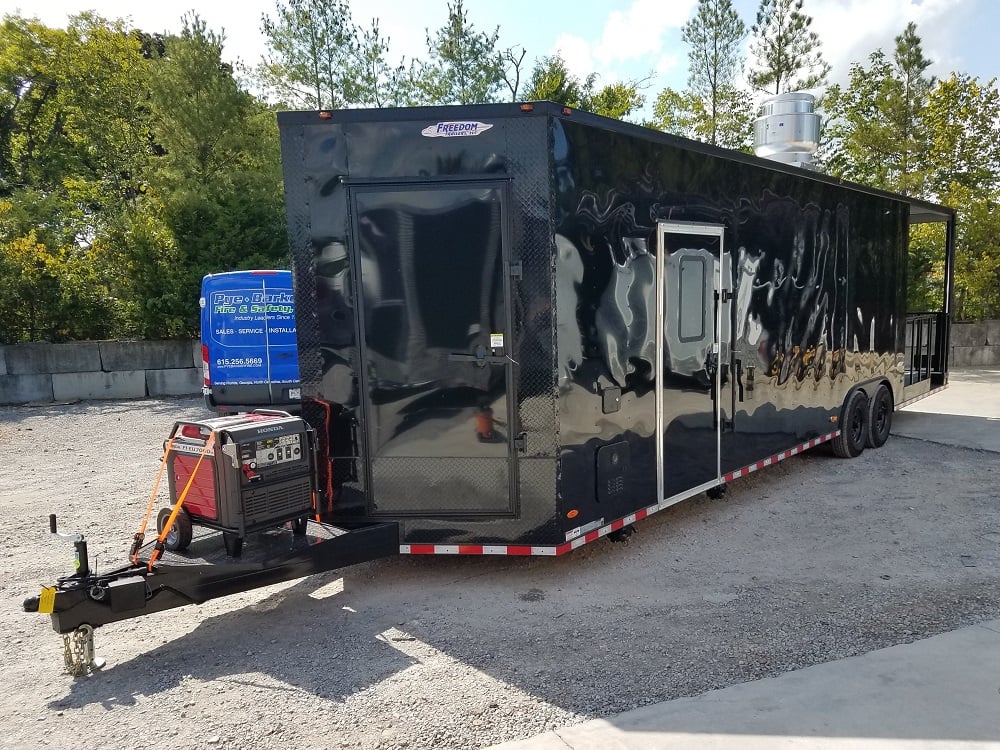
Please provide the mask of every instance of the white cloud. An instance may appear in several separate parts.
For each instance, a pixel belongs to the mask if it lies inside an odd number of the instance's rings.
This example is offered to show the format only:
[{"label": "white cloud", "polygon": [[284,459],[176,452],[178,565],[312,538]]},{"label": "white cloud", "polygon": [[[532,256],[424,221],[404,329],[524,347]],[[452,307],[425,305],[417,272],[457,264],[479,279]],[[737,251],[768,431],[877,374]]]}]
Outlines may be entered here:
[{"label": "white cloud", "polygon": [[869,55],[878,48],[891,57],[895,46],[895,37],[902,33],[909,21],[915,22],[925,56],[933,61],[931,73],[942,74],[956,67],[957,61],[953,53],[960,25],[971,4],[966,0],[859,0],[813,0],[803,9],[814,18],[812,28],[820,36],[824,58],[832,65],[831,82],[847,83],[851,63],[867,64]]},{"label": "white cloud", "polygon": [[697,0],[634,0],[627,10],[610,12],[606,21],[601,38],[594,46],[594,57],[603,65],[641,59],[659,53],[662,49],[664,31],[680,28],[690,16]]},{"label": "white cloud", "polygon": [[559,54],[572,74],[582,79],[595,70],[591,44],[581,37],[565,33],[559,33],[549,54]]}]

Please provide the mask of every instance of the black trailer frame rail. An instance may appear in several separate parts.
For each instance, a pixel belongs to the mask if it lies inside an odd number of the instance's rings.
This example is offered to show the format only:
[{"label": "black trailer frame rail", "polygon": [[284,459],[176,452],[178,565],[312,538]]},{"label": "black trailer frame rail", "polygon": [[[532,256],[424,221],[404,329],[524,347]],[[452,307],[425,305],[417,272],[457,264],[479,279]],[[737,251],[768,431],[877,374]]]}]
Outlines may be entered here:
[{"label": "black trailer frame rail", "polygon": [[396,522],[377,523],[345,528],[310,521],[305,536],[295,535],[290,529],[282,527],[252,535],[248,541],[253,542],[242,558],[227,558],[217,551],[223,547],[219,533],[206,534],[194,542],[188,555],[172,554],[149,569],[148,557],[153,545],[146,545],[137,564],[99,574],[91,571],[62,578],[39,597],[30,597],[24,601],[24,610],[30,612],[50,612],[53,629],[63,635],[85,628],[91,631],[98,626],[190,604],[199,604],[223,596],[385,557],[399,553],[399,528]]}]

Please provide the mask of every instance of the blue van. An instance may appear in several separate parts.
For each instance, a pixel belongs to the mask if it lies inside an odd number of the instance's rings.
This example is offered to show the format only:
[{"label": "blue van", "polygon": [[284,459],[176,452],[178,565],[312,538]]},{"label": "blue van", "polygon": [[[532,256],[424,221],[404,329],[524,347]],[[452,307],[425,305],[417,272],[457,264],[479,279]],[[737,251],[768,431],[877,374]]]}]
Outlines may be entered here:
[{"label": "blue van", "polygon": [[291,271],[251,270],[206,275],[203,279],[200,301],[204,394],[208,407],[220,413],[240,412],[266,406],[297,408],[301,395],[298,361],[294,295]]}]

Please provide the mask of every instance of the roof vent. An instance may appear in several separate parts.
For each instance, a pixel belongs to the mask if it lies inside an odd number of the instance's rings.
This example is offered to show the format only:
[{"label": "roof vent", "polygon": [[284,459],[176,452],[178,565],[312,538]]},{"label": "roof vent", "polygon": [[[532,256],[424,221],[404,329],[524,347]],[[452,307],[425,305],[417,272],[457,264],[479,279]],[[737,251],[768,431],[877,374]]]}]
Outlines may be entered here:
[{"label": "roof vent", "polygon": [[767,99],[761,104],[758,116],[754,123],[754,149],[757,156],[788,164],[814,169],[813,156],[818,147],[821,117],[814,112],[815,97],[807,93],[786,93]]}]

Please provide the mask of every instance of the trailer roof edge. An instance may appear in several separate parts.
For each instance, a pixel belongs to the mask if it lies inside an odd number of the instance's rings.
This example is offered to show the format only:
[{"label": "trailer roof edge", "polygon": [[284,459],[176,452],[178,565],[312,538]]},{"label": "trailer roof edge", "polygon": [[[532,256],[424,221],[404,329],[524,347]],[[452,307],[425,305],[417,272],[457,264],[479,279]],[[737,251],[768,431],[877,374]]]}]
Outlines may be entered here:
[{"label": "trailer roof edge", "polygon": [[766,159],[734,150],[708,144],[677,135],[581,110],[571,108],[549,101],[533,102],[426,106],[391,108],[296,111],[278,111],[277,118],[279,126],[294,125],[316,125],[332,121],[341,123],[381,121],[392,122],[424,118],[438,120],[452,113],[461,117],[509,117],[542,116],[582,122],[593,126],[623,133],[637,135],[690,151],[762,167],[778,172],[849,188],[861,192],[906,203],[910,210],[909,220],[910,224],[954,221],[956,210],[947,206],[888,191],[851,181]]}]

